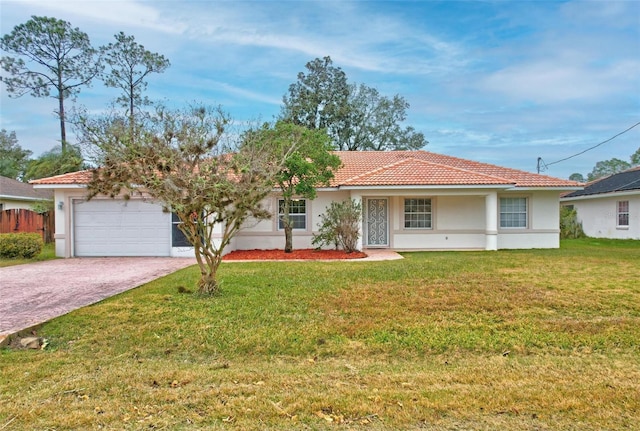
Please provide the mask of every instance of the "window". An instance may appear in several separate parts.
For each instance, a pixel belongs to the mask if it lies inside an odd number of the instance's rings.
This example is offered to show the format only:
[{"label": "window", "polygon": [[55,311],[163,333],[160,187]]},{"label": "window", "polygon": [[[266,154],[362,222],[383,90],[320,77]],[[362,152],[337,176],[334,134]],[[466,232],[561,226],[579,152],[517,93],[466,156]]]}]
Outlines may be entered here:
[{"label": "window", "polygon": [[[295,199],[290,202],[289,215],[291,223],[293,229],[306,229],[306,200],[302,199]],[[279,211],[278,216],[278,229],[284,229],[283,217],[284,215],[284,200],[280,199],[278,202]]]},{"label": "window", "polygon": [[181,222],[177,215],[174,213],[172,213],[172,247],[190,247],[192,246],[187,239],[183,232],[179,228],[178,226]]},{"label": "window", "polygon": [[432,229],[432,210],[431,199],[418,198],[404,199],[404,227],[408,229]]},{"label": "window", "polygon": [[617,226],[622,227],[629,227],[629,201],[617,201]]},{"label": "window", "polygon": [[500,198],[500,228],[527,228],[527,198],[519,197],[514,197],[512,198]]}]

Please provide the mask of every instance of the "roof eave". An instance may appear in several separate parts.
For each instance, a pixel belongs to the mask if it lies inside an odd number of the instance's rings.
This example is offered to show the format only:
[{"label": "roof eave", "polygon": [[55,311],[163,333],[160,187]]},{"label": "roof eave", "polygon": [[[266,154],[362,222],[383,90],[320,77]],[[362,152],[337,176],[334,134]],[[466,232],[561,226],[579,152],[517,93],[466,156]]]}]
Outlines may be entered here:
[{"label": "roof eave", "polygon": [[575,191],[582,190],[584,187],[572,186],[517,186],[513,188],[513,190],[524,191],[538,191],[542,190],[547,191]]},{"label": "roof eave", "polygon": [[6,200],[19,201],[35,201],[33,202],[50,200],[50,198],[42,197],[29,197],[10,195],[0,195],[0,199]]},{"label": "roof eave", "polygon": [[640,195],[640,189],[633,189],[635,190],[616,191],[612,192],[596,193],[587,194],[578,196],[568,197],[561,197],[560,200],[563,201],[586,200],[589,199],[604,198],[628,196]]},{"label": "roof eave", "polygon": [[499,185],[493,184],[473,184],[471,185],[370,185],[339,185],[337,189],[344,190],[380,190],[403,189],[408,189],[412,190],[421,189],[437,190],[448,189],[452,189],[456,190],[463,189],[471,189],[475,190],[480,189],[494,189],[505,190],[513,188],[513,184],[503,184]]},{"label": "roof eave", "polygon": [[80,189],[85,188],[88,186],[85,184],[35,184],[33,185],[34,189]]}]

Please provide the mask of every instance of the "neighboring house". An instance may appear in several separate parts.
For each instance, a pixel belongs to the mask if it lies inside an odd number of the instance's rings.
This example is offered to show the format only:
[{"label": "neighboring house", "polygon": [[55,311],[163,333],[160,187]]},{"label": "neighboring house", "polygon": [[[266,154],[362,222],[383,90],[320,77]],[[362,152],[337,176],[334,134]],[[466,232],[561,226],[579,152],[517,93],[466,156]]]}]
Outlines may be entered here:
[{"label": "neighboring house", "polygon": [[564,195],[561,199],[561,204],[576,209],[578,219],[582,224],[586,236],[619,239],[640,239],[640,166],[588,183],[583,189]]},{"label": "neighboring house", "polygon": [[[485,250],[559,247],[559,198],[561,193],[580,189],[580,185],[575,182],[423,151],[362,152],[336,152],[343,162],[330,186],[319,188],[315,200],[298,199],[290,210],[294,223],[294,248],[310,248],[313,234],[330,202],[354,199],[363,203],[360,249],[389,248],[401,250]],[[33,181],[35,188],[54,189],[56,206],[56,254],[63,257],[82,256],[190,256],[194,252],[184,244],[176,226],[177,220],[158,203],[133,198],[129,200],[104,198],[85,199],[86,185],[92,176],[89,170]],[[226,250],[284,248],[284,233],[278,219],[279,195],[275,192],[263,203],[275,213],[273,219],[259,222],[248,221]]]},{"label": "neighboring house", "polygon": [[6,177],[0,176],[0,211],[12,209],[31,209],[34,203],[49,200],[53,198],[53,192],[50,190],[35,190],[33,185],[25,183]]}]

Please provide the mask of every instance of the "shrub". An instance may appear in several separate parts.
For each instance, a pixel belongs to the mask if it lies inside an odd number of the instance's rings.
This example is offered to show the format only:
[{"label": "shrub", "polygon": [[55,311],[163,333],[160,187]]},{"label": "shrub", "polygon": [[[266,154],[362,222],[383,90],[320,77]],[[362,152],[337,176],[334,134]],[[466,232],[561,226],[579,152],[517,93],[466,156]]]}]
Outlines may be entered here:
[{"label": "shrub", "polygon": [[571,239],[582,238],[586,236],[584,232],[582,227],[582,223],[578,221],[577,216],[577,212],[574,208],[566,206],[560,206],[560,237],[563,239]]},{"label": "shrub", "polygon": [[41,236],[36,233],[10,233],[8,234],[0,234],[0,258],[23,258],[30,259],[40,254],[44,244]]},{"label": "shrub", "polygon": [[362,210],[360,203],[354,200],[348,200],[341,202],[332,202],[326,213],[321,215],[321,222],[319,225],[319,233],[313,235],[312,244],[317,247],[325,245],[333,245],[338,249],[342,248],[345,252],[350,253],[357,250],[357,243],[360,233],[359,229]]}]

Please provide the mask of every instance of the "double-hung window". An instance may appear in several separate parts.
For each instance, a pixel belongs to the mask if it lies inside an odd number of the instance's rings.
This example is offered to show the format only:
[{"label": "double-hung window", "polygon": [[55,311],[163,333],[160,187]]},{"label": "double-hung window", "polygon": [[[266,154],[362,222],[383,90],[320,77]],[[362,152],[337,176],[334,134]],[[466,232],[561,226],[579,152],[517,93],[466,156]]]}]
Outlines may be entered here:
[{"label": "double-hung window", "polygon": [[432,203],[430,198],[406,198],[404,201],[404,227],[407,229],[432,229]]},{"label": "double-hung window", "polygon": [[617,227],[629,227],[629,201],[617,201]]},{"label": "double-hung window", "polygon": [[[307,226],[306,221],[307,218],[306,213],[306,200],[302,199],[295,199],[290,202],[289,211],[289,218],[293,229],[298,229],[305,230]],[[278,211],[278,229],[284,229],[284,223],[283,218],[285,214],[284,204],[284,200],[280,199],[278,202],[279,213]]]},{"label": "double-hung window", "polygon": [[527,228],[527,221],[528,217],[527,212],[527,198],[523,197],[504,197],[500,199],[500,228]]}]

